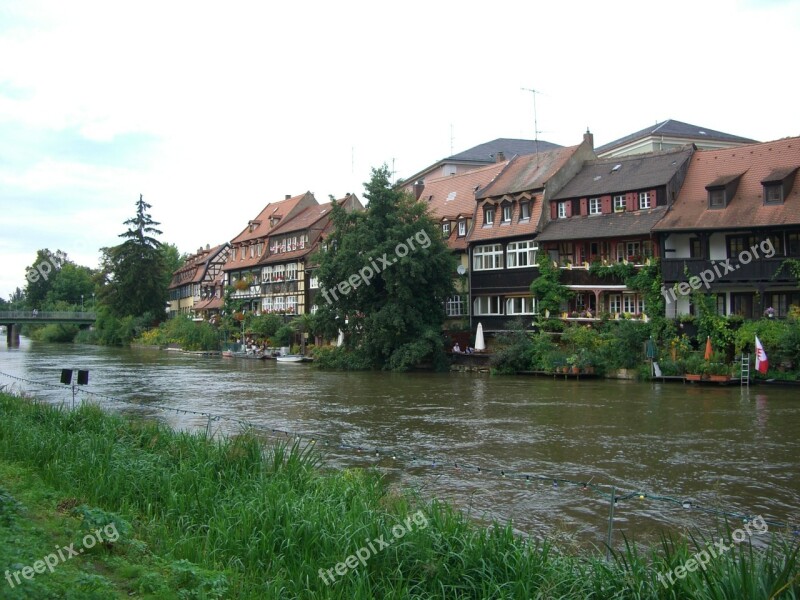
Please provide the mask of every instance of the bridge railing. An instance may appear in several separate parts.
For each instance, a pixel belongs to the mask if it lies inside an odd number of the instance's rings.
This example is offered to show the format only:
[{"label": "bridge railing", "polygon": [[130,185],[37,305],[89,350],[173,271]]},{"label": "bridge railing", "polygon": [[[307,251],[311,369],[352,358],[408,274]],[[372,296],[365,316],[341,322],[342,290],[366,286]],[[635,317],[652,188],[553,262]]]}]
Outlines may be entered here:
[{"label": "bridge railing", "polygon": [[18,320],[42,319],[40,320],[91,321],[96,320],[96,313],[92,312],[45,311],[39,311],[35,313],[31,310],[0,311],[0,321],[6,322]]}]

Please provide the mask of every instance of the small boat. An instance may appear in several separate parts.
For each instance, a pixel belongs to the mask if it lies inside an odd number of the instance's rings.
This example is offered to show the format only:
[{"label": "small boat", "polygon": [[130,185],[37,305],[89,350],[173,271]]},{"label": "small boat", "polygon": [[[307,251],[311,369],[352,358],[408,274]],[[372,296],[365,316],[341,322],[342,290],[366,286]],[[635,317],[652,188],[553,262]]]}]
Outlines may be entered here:
[{"label": "small boat", "polygon": [[286,355],[282,356],[275,357],[277,362],[291,363],[295,363],[306,362],[310,361],[312,359],[306,357],[302,355]]}]

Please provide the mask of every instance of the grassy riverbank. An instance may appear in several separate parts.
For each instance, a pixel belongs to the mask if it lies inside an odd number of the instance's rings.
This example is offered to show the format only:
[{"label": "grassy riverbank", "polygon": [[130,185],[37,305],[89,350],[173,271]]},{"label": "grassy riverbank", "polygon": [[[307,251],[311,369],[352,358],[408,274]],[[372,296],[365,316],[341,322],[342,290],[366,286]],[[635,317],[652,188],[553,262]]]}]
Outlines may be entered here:
[{"label": "grassy riverbank", "polygon": [[505,527],[481,529],[440,503],[421,506],[389,489],[374,472],[358,470],[322,472],[314,449],[265,445],[251,434],[210,442],[200,435],[175,432],[159,424],[129,421],[86,405],[73,413],[0,393],[0,570],[16,571],[100,528],[114,526],[121,536],[113,543],[104,543],[12,587],[0,580],[2,598],[275,598],[697,598],[764,599],[786,586],[778,598],[800,597],[797,551],[776,543],[764,552],[740,544],[710,562],[706,571],[696,570],[670,584],[666,574],[683,565],[699,548],[668,542],[645,557],[630,551],[607,563],[600,555],[564,555],[549,543],[526,543]]}]

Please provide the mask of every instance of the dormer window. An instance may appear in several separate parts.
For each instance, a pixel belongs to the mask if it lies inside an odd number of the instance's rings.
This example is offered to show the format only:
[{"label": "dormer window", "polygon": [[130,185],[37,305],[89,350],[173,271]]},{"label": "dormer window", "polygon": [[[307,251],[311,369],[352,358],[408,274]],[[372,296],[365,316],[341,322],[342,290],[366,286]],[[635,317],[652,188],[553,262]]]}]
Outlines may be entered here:
[{"label": "dormer window", "polygon": [[495,206],[488,206],[484,208],[484,226],[489,226],[493,225],[494,221]]},{"label": "dormer window", "polygon": [[783,186],[778,184],[778,185],[773,184],[771,185],[764,185],[764,204],[782,204],[784,199],[783,196]]},{"label": "dormer window", "polygon": [[510,223],[512,219],[512,207],[510,203],[504,203],[502,206],[502,223]]},{"label": "dormer window", "polygon": [[724,189],[718,189],[714,190],[709,190],[709,208],[724,208],[726,205],[726,197]]},{"label": "dormer window", "polygon": [[651,208],[651,204],[652,200],[650,192],[639,192],[639,209],[642,210]]},{"label": "dormer window", "polygon": [[521,201],[520,204],[520,221],[529,220],[531,215],[531,205],[530,201]]},{"label": "dormer window", "polygon": [[708,209],[724,209],[731,201],[736,193],[740,179],[742,174],[720,176],[705,187],[708,192]]},{"label": "dormer window", "polygon": [[458,225],[458,237],[462,237],[466,235],[466,221],[462,219],[463,220],[459,220]]},{"label": "dormer window", "polygon": [[769,176],[762,180],[764,204],[771,204],[775,205],[782,204],[791,191],[798,167],[775,169]]},{"label": "dormer window", "polygon": [[601,198],[589,198],[589,215],[598,215],[602,213]]},{"label": "dormer window", "polygon": [[567,218],[567,202],[559,202],[557,206],[557,215],[559,219],[566,218]]},{"label": "dormer window", "polygon": [[625,212],[627,205],[626,197],[623,193],[622,195],[615,195],[613,198],[614,212]]},{"label": "dormer window", "polygon": [[448,238],[450,235],[451,230],[449,221],[442,224],[442,234],[444,238]]}]

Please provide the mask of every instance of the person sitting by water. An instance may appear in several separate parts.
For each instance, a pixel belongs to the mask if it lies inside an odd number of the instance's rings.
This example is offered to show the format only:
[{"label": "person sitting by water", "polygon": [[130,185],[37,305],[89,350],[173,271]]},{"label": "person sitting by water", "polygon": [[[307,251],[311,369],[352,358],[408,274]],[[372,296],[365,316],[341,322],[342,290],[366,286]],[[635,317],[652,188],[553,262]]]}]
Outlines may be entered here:
[{"label": "person sitting by water", "polygon": [[454,353],[461,353],[461,351],[460,346],[458,342],[456,342],[453,347],[452,350]]},{"label": "person sitting by water", "polygon": [[474,348],[467,346],[465,350],[466,355],[467,354],[471,354],[474,352]]}]

